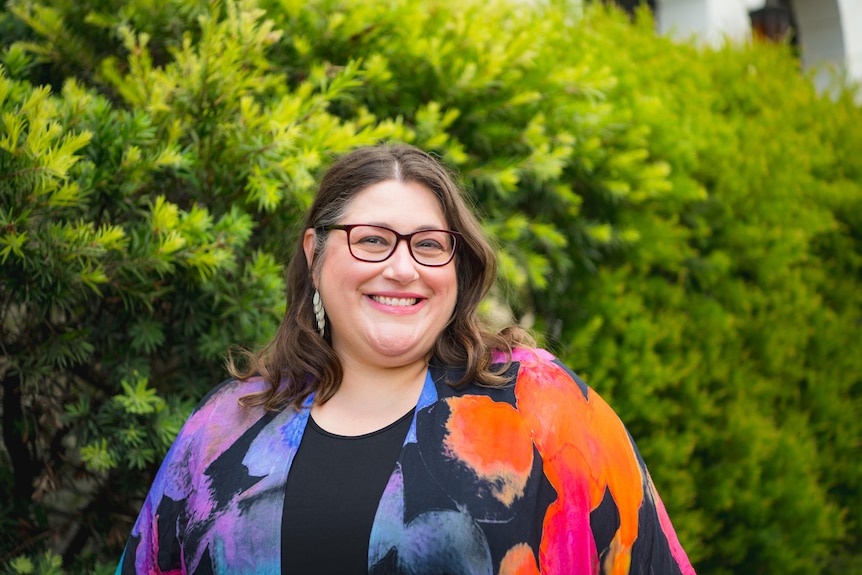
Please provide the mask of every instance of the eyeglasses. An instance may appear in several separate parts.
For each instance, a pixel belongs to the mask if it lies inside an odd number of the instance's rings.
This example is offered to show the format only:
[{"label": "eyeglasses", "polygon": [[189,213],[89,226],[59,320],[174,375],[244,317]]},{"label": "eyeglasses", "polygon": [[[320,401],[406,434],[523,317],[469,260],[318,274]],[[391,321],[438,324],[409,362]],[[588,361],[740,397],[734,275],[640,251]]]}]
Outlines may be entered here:
[{"label": "eyeglasses", "polygon": [[445,266],[453,259],[458,238],[463,236],[459,233],[447,230],[422,230],[408,234],[401,234],[387,227],[361,224],[339,225],[322,226],[315,228],[321,230],[342,230],[346,232],[349,251],[354,258],[360,261],[377,263],[387,260],[395,251],[399,242],[403,239],[407,243],[409,253],[417,263],[424,266],[435,267]]}]

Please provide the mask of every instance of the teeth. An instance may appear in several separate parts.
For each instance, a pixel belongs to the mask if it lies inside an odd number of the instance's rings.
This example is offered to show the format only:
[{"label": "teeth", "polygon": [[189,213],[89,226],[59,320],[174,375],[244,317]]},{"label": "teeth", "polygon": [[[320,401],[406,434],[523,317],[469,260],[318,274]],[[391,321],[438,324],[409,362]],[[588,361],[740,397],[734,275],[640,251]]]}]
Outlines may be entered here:
[{"label": "teeth", "polygon": [[396,298],[376,296],[371,296],[373,300],[384,305],[395,306],[409,306],[413,305],[417,303],[417,298]]}]

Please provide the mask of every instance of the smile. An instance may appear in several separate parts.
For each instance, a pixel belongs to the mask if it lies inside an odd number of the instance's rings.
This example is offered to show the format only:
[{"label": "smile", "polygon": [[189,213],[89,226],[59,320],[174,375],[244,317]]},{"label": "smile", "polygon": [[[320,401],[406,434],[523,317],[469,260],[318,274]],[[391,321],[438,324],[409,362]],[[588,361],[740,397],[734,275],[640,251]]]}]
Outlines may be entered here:
[{"label": "smile", "polygon": [[379,303],[384,305],[400,307],[405,307],[414,305],[418,302],[418,298],[398,298],[378,296],[371,295],[370,298]]}]

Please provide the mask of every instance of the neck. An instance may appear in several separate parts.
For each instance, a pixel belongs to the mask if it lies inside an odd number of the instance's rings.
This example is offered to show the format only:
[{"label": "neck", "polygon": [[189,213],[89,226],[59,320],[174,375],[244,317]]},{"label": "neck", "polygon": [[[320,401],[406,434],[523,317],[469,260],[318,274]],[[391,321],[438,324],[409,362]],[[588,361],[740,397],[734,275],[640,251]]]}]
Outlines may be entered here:
[{"label": "neck", "polygon": [[393,367],[380,367],[353,361],[349,358],[342,358],[343,374],[342,383],[335,395],[323,405],[315,404],[312,408],[312,415],[319,426],[332,433],[343,435],[360,435],[378,430],[397,420],[415,406],[423,388],[427,370],[427,360],[423,358],[403,366]]}]

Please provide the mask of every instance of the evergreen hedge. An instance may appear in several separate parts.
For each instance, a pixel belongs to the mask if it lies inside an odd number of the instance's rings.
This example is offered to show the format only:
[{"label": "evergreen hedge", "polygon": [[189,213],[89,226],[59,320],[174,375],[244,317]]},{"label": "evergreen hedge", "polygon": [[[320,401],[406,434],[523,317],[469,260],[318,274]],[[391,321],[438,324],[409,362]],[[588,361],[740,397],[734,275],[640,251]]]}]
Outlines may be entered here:
[{"label": "evergreen hedge", "polygon": [[385,140],[406,141],[435,152],[460,173],[499,251],[502,280],[484,311],[492,321],[502,313],[534,329],[541,339],[612,403],[636,438],[683,543],[699,573],[862,573],[862,465],[858,460],[862,429],[862,115],[853,87],[838,83],[830,94],[818,94],[787,47],[759,43],[711,49],[658,37],[645,11],[633,22],[620,12],[569,0],[370,1],[366,0],[9,0],[0,13],[0,312],[3,444],[0,454],[0,571],[7,573],[111,572],[157,465],[188,412],[207,389],[225,377],[222,360],[230,344],[257,345],[269,338],[283,313],[281,267],[317,177],[333,157],[353,147]]}]

